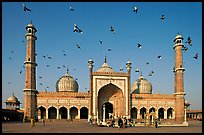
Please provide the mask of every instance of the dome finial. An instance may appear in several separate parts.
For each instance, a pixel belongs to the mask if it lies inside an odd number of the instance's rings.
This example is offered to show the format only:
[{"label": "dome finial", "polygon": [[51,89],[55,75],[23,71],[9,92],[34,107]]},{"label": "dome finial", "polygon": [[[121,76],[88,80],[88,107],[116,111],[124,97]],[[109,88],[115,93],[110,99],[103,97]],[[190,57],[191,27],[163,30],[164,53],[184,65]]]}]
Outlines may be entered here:
[{"label": "dome finial", "polygon": [[69,72],[68,68],[67,68],[65,76],[69,76],[68,70]]},{"label": "dome finial", "polygon": [[107,62],[106,58],[106,54],[105,56],[104,61],[105,64]]},{"label": "dome finial", "polygon": [[32,24],[32,19],[30,23]]}]

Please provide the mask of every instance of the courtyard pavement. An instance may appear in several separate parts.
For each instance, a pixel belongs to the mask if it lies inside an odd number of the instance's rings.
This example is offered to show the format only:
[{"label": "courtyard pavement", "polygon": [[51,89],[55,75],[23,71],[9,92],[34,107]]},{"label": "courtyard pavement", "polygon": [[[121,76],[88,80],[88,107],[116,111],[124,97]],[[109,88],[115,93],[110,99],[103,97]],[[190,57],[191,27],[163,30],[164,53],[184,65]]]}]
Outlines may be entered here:
[{"label": "courtyard pavement", "polygon": [[2,125],[2,133],[202,133],[202,122],[200,121],[188,122],[190,126],[186,127],[161,127],[157,128],[153,127],[146,127],[142,126],[134,127],[121,128],[103,127],[98,127],[97,125],[86,123],[88,122],[70,122],[62,120],[63,121],[53,121],[55,122],[46,121],[45,126],[43,126],[42,122],[36,122],[34,127],[30,127],[30,123],[10,122],[3,122]]}]

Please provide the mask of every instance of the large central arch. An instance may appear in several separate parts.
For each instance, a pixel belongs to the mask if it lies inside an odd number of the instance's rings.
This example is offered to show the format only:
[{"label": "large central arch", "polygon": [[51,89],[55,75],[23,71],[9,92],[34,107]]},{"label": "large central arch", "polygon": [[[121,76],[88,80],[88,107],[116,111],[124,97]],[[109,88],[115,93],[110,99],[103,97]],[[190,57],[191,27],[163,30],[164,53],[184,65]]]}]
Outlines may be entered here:
[{"label": "large central arch", "polygon": [[[105,103],[109,103],[110,106],[111,103],[112,107],[113,110],[112,111],[113,116],[121,116],[125,115],[125,107],[123,95],[122,90],[113,84],[111,83],[109,84],[104,86],[99,90],[98,95],[98,118],[102,120],[103,116],[103,107],[104,103],[106,106],[109,104],[105,104]],[[106,114],[106,118],[108,118],[108,114]]]}]

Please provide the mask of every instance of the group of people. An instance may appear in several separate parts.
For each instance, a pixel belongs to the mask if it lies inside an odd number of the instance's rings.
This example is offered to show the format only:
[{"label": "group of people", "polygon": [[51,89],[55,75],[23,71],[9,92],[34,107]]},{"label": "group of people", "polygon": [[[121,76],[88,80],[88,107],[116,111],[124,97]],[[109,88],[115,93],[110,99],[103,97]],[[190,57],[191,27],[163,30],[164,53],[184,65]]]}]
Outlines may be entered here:
[{"label": "group of people", "polygon": [[128,119],[127,121],[126,117],[118,117],[117,115],[116,119],[113,117],[112,117],[110,126],[113,127],[114,127],[123,128],[121,127],[127,128],[128,123]]}]

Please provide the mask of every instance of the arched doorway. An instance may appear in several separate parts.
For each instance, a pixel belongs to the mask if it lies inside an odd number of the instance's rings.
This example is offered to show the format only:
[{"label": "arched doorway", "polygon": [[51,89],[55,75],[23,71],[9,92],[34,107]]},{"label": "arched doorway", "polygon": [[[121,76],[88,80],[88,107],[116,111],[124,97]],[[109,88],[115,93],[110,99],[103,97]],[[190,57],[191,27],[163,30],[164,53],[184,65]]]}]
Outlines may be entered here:
[{"label": "arched doorway", "polygon": [[76,119],[78,115],[78,109],[76,107],[72,107],[71,106],[70,111],[71,120]]},{"label": "arched doorway", "polygon": [[44,119],[46,116],[46,109],[42,106],[41,105],[38,109],[38,119]]},{"label": "arched doorway", "polygon": [[132,109],[131,107],[131,118],[136,119],[137,119],[137,110],[134,106]]},{"label": "arched doorway", "polygon": [[[109,119],[111,117],[109,117],[113,112],[113,105],[111,103],[107,102],[102,105],[105,106],[105,118],[105,119]],[[102,114],[104,117],[104,113],[103,115],[104,111],[104,110],[102,110]],[[103,109],[103,108],[102,107],[102,109]]]},{"label": "arched doorway", "polygon": [[143,106],[140,110],[140,118],[143,119],[145,118],[146,110],[145,106],[144,108]]},{"label": "arched doorway", "polygon": [[167,119],[172,119],[173,117],[173,109],[171,108],[170,107],[167,111]]},{"label": "arched doorway", "polygon": [[86,107],[82,107],[80,110],[80,119],[88,119],[88,108]]},{"label": "arched doorway", "polygon": [[125,106],[124,101],[125,103],[123,96],[122,90],[113,84],[111,83],[109,83],[101,88],[98,93],[98,118],[102,120],[103,116],[103,107],[104,103],[106,107],[105,110],[106,110],[105,116],[106,118],[110,117],[108,116],[109,114],[107,113],[112,113],[114,117],[119,116],[123,116],[125,113]]},{"label": "arched doorway", "polygon": [[57,113],[57,109],[54,107],[50,107],[48,110],[48,119],[56,119]]},{"label": "arched doorway", "polygon": [[68,108],[62,107],[59,109],[59,113],[60,119],[67,119],[67,109]]},{"label": "arched doorway", "polygon": [[159,119],[163,119],[164,117],[164,108],[160,108],[158,111],[158,117]]}]

